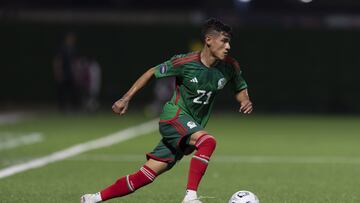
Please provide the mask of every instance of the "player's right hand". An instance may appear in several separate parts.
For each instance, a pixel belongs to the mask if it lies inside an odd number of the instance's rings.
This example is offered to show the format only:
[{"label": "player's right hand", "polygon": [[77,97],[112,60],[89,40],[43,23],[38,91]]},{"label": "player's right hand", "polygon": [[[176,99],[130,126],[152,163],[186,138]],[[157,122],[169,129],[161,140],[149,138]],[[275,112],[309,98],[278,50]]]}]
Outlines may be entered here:
[{"label": "player's right hand", "polygon": [[112,109],[115,113],[122,115],[125,114],[128,108],[128,105],[129,101],[124,99],[120,99],[118,100],[113,104]]}]

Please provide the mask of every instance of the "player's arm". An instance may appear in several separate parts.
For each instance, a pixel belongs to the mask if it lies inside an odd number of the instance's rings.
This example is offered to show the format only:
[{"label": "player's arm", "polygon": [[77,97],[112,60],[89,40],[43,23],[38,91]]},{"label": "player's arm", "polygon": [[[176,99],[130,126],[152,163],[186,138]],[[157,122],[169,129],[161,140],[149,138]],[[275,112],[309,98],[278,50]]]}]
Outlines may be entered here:
[{"label": "player's arm", "polygon": [[129,90],[128,90],[126,94],[124,94],[122,98],[118,100],[113,104],[112,108],[114,112],[121,115],[125,114],[128,108],[128,104],[132,97],[141,89],[145,86],[155,73],[155,68],[150,68],[150,69],[146,71],[143,75],[139,77]]},{"label": "player's arm", "polygon": [[245,114],[249,114],[253,111],[253,107],[252,103],[248,94],[247,85],[246,81],[242,77],[239,63],[234,59],[228,56],[227,61],[232,65],[233,69],[233,77],[231,82],[232,82],[234,92],[236,92],[235,95],[236,100],[240,103],[240,107],[239,112],[241,112]]},{"label": "player's arm", "polygon": [[252,112],[253,108],[253,106],[249,96],[248,93],[247,89],[244,89],[236,93],[236,100],[240,103],[240,107],[239,112],[241,112],[245,114],[250,114]]}]

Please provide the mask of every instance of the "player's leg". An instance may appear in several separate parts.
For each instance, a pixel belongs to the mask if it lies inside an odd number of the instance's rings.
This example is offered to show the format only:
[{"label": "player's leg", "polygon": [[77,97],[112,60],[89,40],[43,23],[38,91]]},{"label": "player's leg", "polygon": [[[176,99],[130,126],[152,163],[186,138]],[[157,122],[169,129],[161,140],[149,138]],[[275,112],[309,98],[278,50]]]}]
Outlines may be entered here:
[{"label": "player's leg", "polygon": [[190,163],[189,175],[188,180],[187,188],[185,197],[183,202],[188,203],[200,203],[197,196],[197,189],[202,177],[207,169],[207,165],[216,145],[215,139],[205,131],[203,130],[202,126],[195,121],[190,117],[183,115],[174,120],[167,121],[176,128],[178,132],[181,136],[177,141],[177,148],[181,151],[183,155],[187,155],[191,154],[195,150],[197,150],[192,159]]},{"label": "player's leg", "polygon": [[214,151],[216,146],[216,142],[215,138],[210,135],[205,131],[201,130],[192,134],[189,141],[189,145],[195,147],[196,151],[191,160],[188,178],[187,188],[185,197],[183,201],[184,203],[189,202],[196,202],[197,197],[197,193],[198,187],[202,178],[205,173],[211,156]]},{"label": "player's leg", "polygon": [[94,194],[86,194],[81,197],[81,203],[94,203],[108,200],[110,199],[127,195],[144,186],[153,182],[156,177],[168,169],[168,163],[155,160],[150,158],[137,172],[124,176],[116,181],[115,183],[111,185],[99,192]]}]

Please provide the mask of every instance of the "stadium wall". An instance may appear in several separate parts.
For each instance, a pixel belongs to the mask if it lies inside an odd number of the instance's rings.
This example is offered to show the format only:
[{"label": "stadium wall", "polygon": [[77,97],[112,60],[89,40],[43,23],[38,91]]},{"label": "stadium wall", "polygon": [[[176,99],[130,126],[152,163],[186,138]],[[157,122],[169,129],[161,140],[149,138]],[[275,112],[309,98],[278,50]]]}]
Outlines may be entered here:
[{"label": "stadium wall", "polygon": [[[133,81],[148,68],[168,59],[175,54],[189,51],[189,43],[199,38],[199,28],[195,26],[178,25],[174,26],[166,25],[149,26],[151,25],[131,26],[107,24],[101,25],[75,24],[18,23],[10,22],[2,22],[0,28],[1,59],[0,64],[0,104],[10,104],[28,102],[35,103],[39,102],[55,104],[55,86],[52,70],[52,61],[57,49],[60,45],[63,36],[68,30],[76,33],[78,37],[78,54],[83,55],[90,55],[96,57],[102,67],[103,79],[101,97],[102,103],[109,103],[120,97],[130,86]],[[335,29],[314,29],[235,27],[235,35],[232,41],[232,55],[239,60],[243,70],[243,74],[249,84],[250,93],[259,112],[279,112],[360,113],[360,86],[357,79],[360,74],[360,59],[358,50],[360,46],[360,31]],[[230,91],[226,91],[218,100],[218,108],[237,108]],[[136,96],[135,103],[148,102],[152,97],[153,82]]]}]

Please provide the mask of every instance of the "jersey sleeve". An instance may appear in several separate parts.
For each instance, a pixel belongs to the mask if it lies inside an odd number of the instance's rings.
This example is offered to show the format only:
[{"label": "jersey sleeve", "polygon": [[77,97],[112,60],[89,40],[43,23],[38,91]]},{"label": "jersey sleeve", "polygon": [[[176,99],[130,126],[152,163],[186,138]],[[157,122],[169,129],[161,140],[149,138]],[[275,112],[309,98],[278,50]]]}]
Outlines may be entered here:
[{"label": "jersey sleeve", "polygon": [[247,84],[243,77],[242,78],[241,71],[237,71],[239,72],[235,72],[233,80],[233,90],[234,92],[238,92],[242,90],[247,88]]},{"label": "jersey sleeve", "polygon": [[173,76],[177,76],[181,74],[182,73],[182,69],[181,66],[174,66],[174,65],[173,61],[179,56],[175,56],[171,58],[171,59],[164,62],[156,66],[155,67],[155,77],[158,78],[169,77]]},{"label": "jersey sleeve", "polygon": [[233,72],[232,83],[232,89],[234,92],[238,92],[242,90],[247,88],[247,84],[245,80],[242,75],[242,71],[241,71],[239,63],[234,59],[232,59],[231,63]]}]

